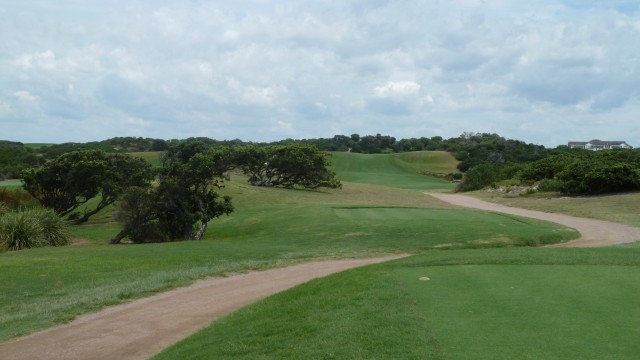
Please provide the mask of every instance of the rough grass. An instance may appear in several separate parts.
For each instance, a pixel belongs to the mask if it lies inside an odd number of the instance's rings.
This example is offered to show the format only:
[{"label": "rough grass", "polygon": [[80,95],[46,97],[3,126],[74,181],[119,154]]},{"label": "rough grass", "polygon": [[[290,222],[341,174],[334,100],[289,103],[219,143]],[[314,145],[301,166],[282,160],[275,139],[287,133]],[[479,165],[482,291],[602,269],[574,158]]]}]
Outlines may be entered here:
[{"label": "rough grass", "polygon": [[640,248],[570,249],[532,249],[528,248],[434,251],[384,264],[357,269],[310,282],[242,309],[216,322],[211,326],[161,353],[156,359],[247,359],[312,358],[333,359],[397,358],[408,359],[571,359],[581,358],[634,359],[640,351],[640,325],[639,289],[636,285],[640,279]]},{"label": "rough grass", "polygon": [[6,180],[0,180],[0,188],[9,189],[18,189],[22,188],[22,181],[19,179],[10,179]]},{"label": "rough grass", "polygon": [[408,169],[411,169],[418,173],[425,173],[423,172],[446,174],[459,172],[457,166],[459,162],[451,153],[443,151],[419,151],[417,152],[408,152],[395,154],[397,161],[402,164],[402,166]]},{"label": "rough grass", "polygon": [[505,205],[541,211],[556,213],[561,213],[570,215],[610,221],[622,223],[633,226],[640,227],[640,196],[640,192],[600,196],[578,197],[566,197],[555,194],[541,193],[528,196],[507,196],[481,191],[465,193],[481,199],[498,203]]}]

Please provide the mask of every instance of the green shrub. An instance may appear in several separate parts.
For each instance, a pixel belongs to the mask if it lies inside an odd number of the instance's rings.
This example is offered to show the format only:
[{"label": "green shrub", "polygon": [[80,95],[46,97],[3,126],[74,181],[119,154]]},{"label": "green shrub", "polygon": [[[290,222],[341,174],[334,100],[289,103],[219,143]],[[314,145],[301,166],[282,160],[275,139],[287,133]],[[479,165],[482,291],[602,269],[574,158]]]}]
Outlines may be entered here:
[{"label": "green shrub", "polygon": [[594,163],[590,161],[576,161],[558,174],[558,178],[562,183],[561,190],[563,193],[576,195],[585,194],[599,194],[626,191],[640,190],[640,170],[633,165],[625,162],[611,163],[604,163],[600,162]]},{"label": "green shrub", "polygon": [[562,182],[554,179],[544,179],[539,183],[538,187],[538,191],[545,192],[557,192],[561,190]]},{"label": "green shrub", "polygon": [[45,245],[54,246],[61,246],[69,244],[68,228],[66,223],[52,210],[48,209],[38,209],[31,211],[33,215],[40,223],[42,227],[42,235]]},{"label": "green shrub", "polygon": [[0,218],[0,241],[4,250],[19,250],[44,246],[43,240],[41,235],[43,231],[42,226],[29,212],[12,212],[6,214]]},{"label": "green shrub", "polygon": [[10,209],[17,209],[27,207],[36,206],[39,204],[37,200],[31,196],[28,192],[22,189],[14,189],[0,188],[0,202],[3,202]]},{"label": "green shrub", "polygon": [[468,191],[479,190],[496,182],[502,180],[501,175],[502,166],[492,163],[485,163],[474,166],[466,172],[462,181],[457,185],[456,191]]},{"label": "green shrub", "polygon": [[0,217],[0,249],[5,250],[18,250],[46,246],[58,246],[68,244],[67,225],[51,210],[39,209],[16,212],[7,212]]}]

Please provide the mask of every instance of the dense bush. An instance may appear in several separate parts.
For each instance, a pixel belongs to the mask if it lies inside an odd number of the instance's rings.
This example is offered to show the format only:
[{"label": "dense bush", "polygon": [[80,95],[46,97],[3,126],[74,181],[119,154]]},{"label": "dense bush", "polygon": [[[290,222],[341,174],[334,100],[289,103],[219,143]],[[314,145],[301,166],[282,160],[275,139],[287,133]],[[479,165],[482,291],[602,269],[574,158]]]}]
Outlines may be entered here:
[{"label": "dense bush", "polygon": [[473,167],[465,173],[462,181],[457,185],[456,191],[472,191],[481,189],[503,179],[502,172],[503,168],[501,165],[492,163],[485,163]]},{"label": "dense bush", "polygon": [[560,155],[556,155],[530,163],[525,166],[520,174],[520,179],[532,181],[540,181],[544,179],[554,179],[556,175],[575,160],[576,156]]},{"label": "dense bush", "polygon": [[33,209],[22,211],[9,211],[0,216],[0,250],[18,250],[46,246],[56,246],[67,245],[69,241],[66,222],[59,218],[55,212],[49,209]]},{"label": "dense bush", "polygon": [[561,192],[572,195],[593,194],[599,194],[626,191],[640,190],[640,169],[630,164],[622,162],[613,163],[609,163],[586,161],[575,161],[556,176],[561,182]]},{"label": "dense bush", "polygon": [[553,179],[545,179],[539,182],[537,189],[542,192],[557,192],[561,191],[562,183],[561,181]]},{"label": "dense bush", "polygon": [[640,190],[640,184],[639,175],[640,171],[640,151],[636,150],[620,149],[621,150],[591,151],[584,150],[578,151],[568,151],[528,164],[520,174],[520,180],[541,181],[539,191],[560,191],[566,194],[575,195],[601,194],[615,192]]}]

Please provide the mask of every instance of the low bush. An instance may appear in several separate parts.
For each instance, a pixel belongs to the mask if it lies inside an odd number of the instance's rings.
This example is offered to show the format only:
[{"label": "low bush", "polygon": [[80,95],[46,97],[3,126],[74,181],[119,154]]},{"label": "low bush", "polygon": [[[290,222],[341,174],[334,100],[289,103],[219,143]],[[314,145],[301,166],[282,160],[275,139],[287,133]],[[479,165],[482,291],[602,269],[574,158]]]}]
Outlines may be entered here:
[{"label": "low bush", "polygon": [[588,161],[577,161],[558,174],[558,178],[562,183],[561,192],[572,195],[587,195],[640,190],[640,170],[633,165],[625,162],[609,163],[595,163]]},{"label": "low bush", "polygon": [[537,190],[543,192],[558,192],[561,190],[562,182],[554,179],[543,179],[538,185]]},{"label": "low bush", "polygon": [[504,179],[501,177],[502,166],[494,163],[484,163],[475,166],[467,171],[464,176],[462,181],[457,185],[456,191],[471,191],[478,190]]},{"label": "low bush", "polygon": [[33,209],[33,210],[6,212],[0,216],[0,251],[13,250],[18,250],[46,246],[56,246],[67,245],[69,242],[66,223],[56,215],[54,211],[46,209]]}]

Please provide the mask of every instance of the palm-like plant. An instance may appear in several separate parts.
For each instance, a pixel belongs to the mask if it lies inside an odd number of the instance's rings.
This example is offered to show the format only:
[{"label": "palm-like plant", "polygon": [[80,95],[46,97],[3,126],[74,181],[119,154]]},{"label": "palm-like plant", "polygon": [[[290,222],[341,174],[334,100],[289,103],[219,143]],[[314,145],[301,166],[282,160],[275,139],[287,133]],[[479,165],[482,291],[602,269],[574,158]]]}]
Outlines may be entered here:
[{"label": "palm-like plant", "polygon": [[18,250],[46,246],[58,246],[68,244],[67,224],[56,215],[54,211],[47,209],[35,209],[16,212],[11,212],[5,211],[0,205],[0,250]]}]

